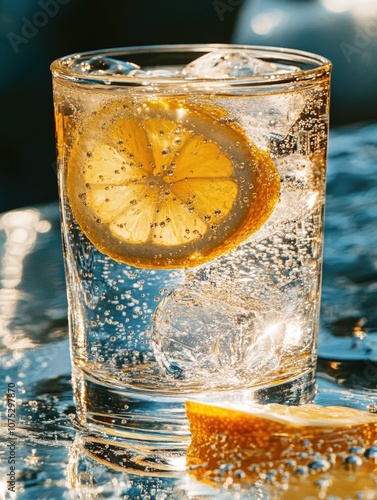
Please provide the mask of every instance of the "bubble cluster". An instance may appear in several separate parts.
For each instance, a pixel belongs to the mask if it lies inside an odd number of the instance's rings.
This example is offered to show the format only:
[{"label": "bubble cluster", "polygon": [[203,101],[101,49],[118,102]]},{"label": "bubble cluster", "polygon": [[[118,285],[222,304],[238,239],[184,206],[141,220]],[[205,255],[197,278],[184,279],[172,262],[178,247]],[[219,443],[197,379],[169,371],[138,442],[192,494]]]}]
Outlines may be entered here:
[{"label": "bubble cluster", "polygon": [[[377,488],[377,476],[375,466],[377,462],[376,446],[364,447],[359,447],[358,453],[346,452],[334,453],[332,447],[328,445],[328,450],[321,453],[312,450],[308,453],[297,454],[292,448],[288,454],[296,457],[269,462],[266,450],[254,450],[255,459],[258,463],[252,464],[247,457],[248,453],[244,450],[234,455],[231,462],[222,463],[220,450],[213,449],[215,466],[214,470],[208,469],[208,464],[196,464],[188,467],[188,472],[201,480],[212,481],[217,488],[224,488],[228,491],[249,491],[249,488],[258,484],[265,484],[270,495],[278,495],[279,500],[290,499],[295,494],[305,497],[325,499],[344,499],[346,494],[349,499],[373,498]],[[246,468],[240,465],[247,462]],[[266,454],[264,462],[262,456]]]}]

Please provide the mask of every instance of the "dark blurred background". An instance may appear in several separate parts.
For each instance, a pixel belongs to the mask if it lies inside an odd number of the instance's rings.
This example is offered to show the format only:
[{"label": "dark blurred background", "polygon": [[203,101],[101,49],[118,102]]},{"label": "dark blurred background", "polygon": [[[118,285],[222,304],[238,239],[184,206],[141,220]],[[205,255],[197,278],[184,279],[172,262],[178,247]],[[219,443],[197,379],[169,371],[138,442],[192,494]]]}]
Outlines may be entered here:
[{"label": "dark blurred background", "polygon": [[111,0],[107,2],[92,0],[0,0],[0,94],[1,98],[0,145],[0,212],[22,206],[50,201],[57,198],[50,63],[58,57],[74,52],[121,46],[167,43],[188,43],[231,42],[286,46],[317,52],[330,58],[334,62],[332,124],[337,124],[363,120],[374,120],[377,116],[377,25],[376,0],[258,0],[139,0],[135,1]]}]

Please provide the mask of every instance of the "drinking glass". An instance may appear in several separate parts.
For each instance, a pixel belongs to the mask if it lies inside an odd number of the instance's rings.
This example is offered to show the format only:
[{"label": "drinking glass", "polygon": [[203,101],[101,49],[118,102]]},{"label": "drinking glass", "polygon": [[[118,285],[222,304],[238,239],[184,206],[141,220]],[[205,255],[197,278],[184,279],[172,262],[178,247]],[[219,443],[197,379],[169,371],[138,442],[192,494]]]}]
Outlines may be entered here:
[{"label": "drinking glass", "polygon": [[184,403],[188,399],[253,401],[264,403],[302,404],[311,400],[315,389],[315,369],[320,300],[324,204],[331,62],[322,57],[292,49],[227,45],[178,45],[125,48],[76,54],[59,59],[52,63],[62,231],[68,295],[73,384],[79,420],[88,430],[126,439],[147,449],[181,450],[189,438]]}]

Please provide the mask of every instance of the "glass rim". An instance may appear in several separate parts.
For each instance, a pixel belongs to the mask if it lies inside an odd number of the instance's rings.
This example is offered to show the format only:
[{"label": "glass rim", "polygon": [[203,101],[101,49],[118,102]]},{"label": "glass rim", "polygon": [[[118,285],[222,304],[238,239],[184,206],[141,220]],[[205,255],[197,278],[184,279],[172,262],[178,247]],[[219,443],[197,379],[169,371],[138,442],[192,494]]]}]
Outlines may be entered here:
[{"label": "glass rim", "polygon": [[[50,68],[54,77],[58,77],[79,83],[106,85],[153,86],[170,86],[179,84],[191,87],[209,85],[218,87],[251,86],[268,86],[293,82],[297,83],[308,80],[315,80],[331,72],[332,64],[330,60],[317,54],[297,49],[271,46],[232,44],[169,44],[121,47],[79,52],[73,53],[56,59],[51,63]],[[292,65],[300,63],[313,66],[306,68],[287,72],[262,75],[245,76],[221,78],[185,78],[181,76],[167,77],[155,77],[149,78],[129,75],[95,74],[81,72],[72,68],[73,63],[81,59],[84,61],[93,57],[103,56],[114,58],[121,56],[136,55],[186,53],[208,53],[218,49],[227,49],[247,51],[256,57],[271,59],[270,63],[276,60]],[[133,62],[131,57],[129,62]]]}]

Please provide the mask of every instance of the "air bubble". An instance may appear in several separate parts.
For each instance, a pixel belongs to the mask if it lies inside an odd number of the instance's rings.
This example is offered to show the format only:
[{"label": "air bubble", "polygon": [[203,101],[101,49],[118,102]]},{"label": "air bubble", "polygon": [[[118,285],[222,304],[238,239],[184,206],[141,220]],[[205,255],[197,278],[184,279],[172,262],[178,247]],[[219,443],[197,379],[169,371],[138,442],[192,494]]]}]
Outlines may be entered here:
[{"label": "air bubble", "polygon": [[286,467],[292,468],[296,467],[297,464],[295,460],[291,459],[288,459],[286,463]]},{"label": "air bubble", "polygon": [[305,466],[298,466],[295,470],[294,472],[298,475],[300,476],[305,475],[308,473],[308,468]]},{"label": "air bubble", "polygon": [[349,452],[353,454],[360,455],[362,455],[364,451],[365,450],[361,447],[359,446],[353,446],[349,448]]},{"label": "air bubble", "polygon": [[372,446],[365,451],[364,456],[365,458],[370,459],[377,460],[377,445],[373,446]]},{"label": "air bubble", "polygon": [[321,472],[325,472],[330,469],[331,465],[330,464],[327,460],[321,459],[323,460],[316,460],[309,462],[308,467],[308,469],[312,472],[316,472],[320,471]]},{"label": "air bubble", "polygon": [[343,462],[347,469],[353,469],[357,467],[362,465],[363,463],[362,459],[358,456],[354,454],[352,454],[345,458],[344,462]]},{"label": "air bubble", "polygon": [[[316,480],[315,485],[321,489],[326,489],[330,487],[332,483],[330,479],[326,477],[322,477],[324,478],[320,478],[317,482]],[[332,499],[334,500],[333,496]]]}]

